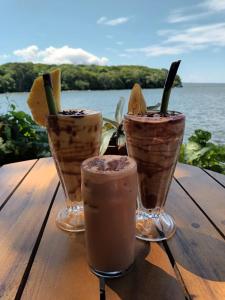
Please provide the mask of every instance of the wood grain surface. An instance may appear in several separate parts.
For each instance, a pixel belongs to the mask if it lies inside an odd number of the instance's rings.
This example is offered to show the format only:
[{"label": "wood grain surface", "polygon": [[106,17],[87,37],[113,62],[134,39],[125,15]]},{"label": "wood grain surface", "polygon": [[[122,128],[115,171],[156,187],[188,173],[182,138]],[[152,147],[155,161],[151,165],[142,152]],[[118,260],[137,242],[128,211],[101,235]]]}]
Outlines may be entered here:
[{"label": "wood grain surface", "polygon": [[0,168],[0,207],[2,207],[23,179],[30,170],[37,160],[31,160],[27,161],[15,163],[5,165]]},{"label": "wood grain surface", "polygon": [[224,261],[225,249],[225,243],[223,238],[196,205],[176,182],[174,181],[171,187],[166,204],[166,209],[174,218],[177,225],[176,235],[167,242],[178,269],[184,282],[189,294],[192,299],[202,299],[207,300],[220,299],[224,299],[225,293],[225,265]]},{"label": "wood grain surface", "polygon": [[[67,233],[60,230],[56,227],[55,220],[58,210],[64,206],[64,194],[58,186],[59,181],[52,158],[45,158],[37,161],[29,161],[2,166],[0,170],[0,293],[0,299],[7,300],[17,299],[30,300],[95,300],[99,299],[99,282],[97,277],[90,272],[86,259],[85,240],[84,233]],[[225,224],[225,176],[210,171],[206,171],[188,165],[178,164],[168,197],[165,208],[175,219],[177,226],[176,234],[168,241],[161,243],[149,243],[136,240],[136,261],[132,270],[125,277],[106,281],[106,300],[148,300],[152,299],[157,300],[191,299],[196,300],[220,300],[225,299],[225,244],[224,240]]]},{"label": "wood grain surface", "polygon": [[39,160],[32,170],[23,181],[0,212],[0,267],[0,299],[14,299],[29,261],[31,254],[50,204],[58,183],[58,179],[52,159],[45,159]]},{"label": "wood grain surface", "polygon": [[205,172],[215,179],[217,181],[225,188],[225,176],[222,174],[215,172],[214,172],[210,170],[205,170]]},{"label": "wood grain surface", "polygon": [[175,177],[182,186],[194,200],[204,212],[213,223],[214,223],[225,237],[225,189],[212,178],[205,172],[199,168],[188,165],[178,164],[175,173]]},{"label": "wood grain surface", "polygon": [[[86,259],[84,233],[67,233],[58,229],[55,224],[55,218],[58,211],[62,205],[62,191],[60,188],[55,201],[39,248],[25,288],[21,299],[69,300],[73,299],[78,300],[88,299],[95,300],[99,299],[99,283],[97,277],[90,272]],[[185,299],[181,286],[177,281],[175,274],[167,255],[163,247],[157,244],[151,244],[140,241],[137,241],[137,260],[132,271],[123,278],[108,280],[106,286],[106,300],[123,299],[137,300],[158,299],[171,299],[172,294],[174,299]]]}]

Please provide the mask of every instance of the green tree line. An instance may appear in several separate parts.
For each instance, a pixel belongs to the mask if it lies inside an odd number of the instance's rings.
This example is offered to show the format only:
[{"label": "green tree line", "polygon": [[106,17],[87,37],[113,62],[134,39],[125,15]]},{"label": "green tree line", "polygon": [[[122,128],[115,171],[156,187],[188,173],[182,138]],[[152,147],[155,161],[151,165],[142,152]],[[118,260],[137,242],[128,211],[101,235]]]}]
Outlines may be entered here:
[{"label": "green tree line", "polygon": [[[168,71],[167,69],[157,69],[144,66],[108,66],[86,65],[75,65],[69,64],[53,65],[26,63],[8,63],[6,64],[0,65],[0,93],[9,92],[24,92],[29,91],[34,80],[37,76],[56,68],[60,68],[62,73],[62,90],[97,90],[120,89],[131,89],[135,83],[139,83],[144,88],[163,88]],[[176,76],[174,86],[181,86],[181,80],[179,76]]]}]

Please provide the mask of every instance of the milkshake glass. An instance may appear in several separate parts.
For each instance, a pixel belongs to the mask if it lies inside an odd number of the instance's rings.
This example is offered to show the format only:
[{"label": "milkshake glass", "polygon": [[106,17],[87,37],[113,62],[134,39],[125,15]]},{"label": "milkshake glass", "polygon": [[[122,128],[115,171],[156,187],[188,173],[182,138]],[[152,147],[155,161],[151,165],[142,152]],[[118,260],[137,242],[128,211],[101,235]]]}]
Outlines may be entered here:
[{"label": "milkshake glass", "polygon": [[143,115],[125,115],[124,122],[124,126],[127,148],[129,156],[133,157],[137,163],[139,190],[138,209],[136,219],[136,237],[148,241],[157,241],[164,240],[172,236],[175,231],[175,224],[173,218],[163,211],[164,206],[175,168],[179,153],[180,147],[183,137],[185,122],[185,116],[177,112],[170,112],[165,116],[155,113],[150,113]]},{"label": "milkshake glass", "polygon": [[135,219],[137,192],[137,169],[135,161],[127,156],[111,155],[106,155],[90,158],[83,162],[81,170],[82,180],[82,195],[84,203],[84,207],[86,230],[86,245],[88,262],[92,272],[100,277],[118,277],[124,275],[131,267],[134,261],[135,249]]},{"label": "milkshake glass", "polygon": [[82,161],[88,158],[99,154],[102,122],[102,118],[99,112],[88,110],[73,110],[69,111],[64,111],[55,115],[49,115],[47,119],[47,128],[50,148],[65,195],[66,199],[66,207],[61,210],[57,215],[56,224],[63,230],[75,232],[84,231],[84,225],[83,204],[81,194],[81,181],[80,168]]}]

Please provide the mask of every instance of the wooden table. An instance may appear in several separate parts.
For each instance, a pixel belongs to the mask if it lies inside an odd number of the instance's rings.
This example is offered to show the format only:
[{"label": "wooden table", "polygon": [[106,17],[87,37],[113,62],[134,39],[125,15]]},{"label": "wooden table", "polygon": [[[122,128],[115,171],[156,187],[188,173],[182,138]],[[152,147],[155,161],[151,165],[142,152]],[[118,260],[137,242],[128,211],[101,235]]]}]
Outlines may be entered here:
[{"label": "wooden table", "polygon": [[[86,262],[84,237],[83,233],[78,234],[66,233],[58,229],[55,224],[56,214],[64,204],[64,198],[52,159],[47,158],[5,165],[0,168],[0,299],[38,299],[42,300],[55,299],[67,300],[72,299],[92,300],[99,299],[99,285],[98,280],[89,270]],[[225,229],[225,176],[209,171],[186,165],[178,164],[166,205],[166,210],[175,217],[177,228],[175,236],[167,242],[150,244],[137,240],[137,251],[138,255],[135,267],[126,277],[112,280],[106,282],[106,299],[144,300],[149,299],[225,299],[225,245],[224,241]]]}]

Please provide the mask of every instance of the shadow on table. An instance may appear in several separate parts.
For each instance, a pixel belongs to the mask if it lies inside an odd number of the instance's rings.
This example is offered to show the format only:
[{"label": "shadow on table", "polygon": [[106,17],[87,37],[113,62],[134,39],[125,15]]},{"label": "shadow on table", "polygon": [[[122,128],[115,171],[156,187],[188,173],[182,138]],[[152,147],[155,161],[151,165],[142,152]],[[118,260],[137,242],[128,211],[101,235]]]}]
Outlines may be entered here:
[{"label": "shadow on table", "polygon": [[193,223],[192,225],[193,229],[182,228],[178,228],[174,237],[167,242],[171,252],[176,262],[184,268],[198,276],[199,276],[205,279],[216,281],[225,281],[225,265],[224,261],[225,249],[225,243],[222,237],[218,239],[209,235],[200,232],[201,229],[199,224]]},{"label": "shadow on table", "polygon": [[158,299],[171,300],[171,295],[173,295],[173,299],[186,299],[178,286],[177,280],[171,276],[162,269],[152,264],[145,259],[150,251],[150,244],[148,243],[137,240],[138,252],[137,258],[133,268],[130,273],[125,276],[120,278],[110,279],[106,279],[106,285],[116,293],[121,299],[126,300],[143,300],[152,299],[156,300]]}]

